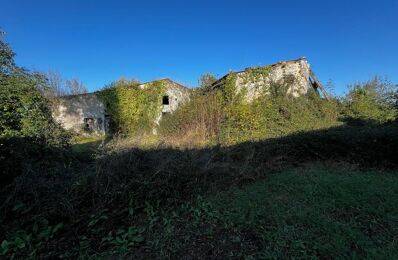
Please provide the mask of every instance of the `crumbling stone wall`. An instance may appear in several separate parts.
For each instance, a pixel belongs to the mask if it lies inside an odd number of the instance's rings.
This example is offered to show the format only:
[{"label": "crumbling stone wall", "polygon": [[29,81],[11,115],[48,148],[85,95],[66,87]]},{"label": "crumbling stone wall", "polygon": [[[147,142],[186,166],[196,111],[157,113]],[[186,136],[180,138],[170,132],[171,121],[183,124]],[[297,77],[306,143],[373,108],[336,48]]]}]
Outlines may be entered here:
[{"label": "crumbling stone wall", "polygon": [[[289,94],[295,97],[305,94],[311,86],[309,65],[304,57],[296,60],[282,62],[267,66],[256,68],[249,68],[239,72],[236,72],[235,90],[237,94],[243,91],[245,92],[245,99],[250,102],[261,94],[268,91],[272,84],[280,85],[285,84],[289,86],[287,92]],[[223,82],[228,75],[226,75],[217,82],[212,85],[216,88],[223,87]]]},{"label": "crumbling stone wall", "polygon": [[94,123],[92,130],[97,134],[105,134],[105,109],[104,105],[97,97],[95,93],[87,93],[78,95],[66,96],[59,98],[55,107],[53,110],[53,116],[56,120],[62,124],[65,129],[69,129],[73,130],[77,132],[83,132],[85,127],[84,118],[92,118]]},{"label": "crumbling stone wall", "polygon": [[[189,101],[190,90],[187,88],[183,86],[168,79],[163,79],[166,89],[165,93],[164,95],[168,97],[169,104],[162,104],[162,109],[157,118],[155,122],[158,125],[160,121],[164,115],[167,115],[167,113],[172,113],[177,110],[178,107],[182,104],[188,101]],[[156,133],[156,129],[154,129],[154,133]]]}]

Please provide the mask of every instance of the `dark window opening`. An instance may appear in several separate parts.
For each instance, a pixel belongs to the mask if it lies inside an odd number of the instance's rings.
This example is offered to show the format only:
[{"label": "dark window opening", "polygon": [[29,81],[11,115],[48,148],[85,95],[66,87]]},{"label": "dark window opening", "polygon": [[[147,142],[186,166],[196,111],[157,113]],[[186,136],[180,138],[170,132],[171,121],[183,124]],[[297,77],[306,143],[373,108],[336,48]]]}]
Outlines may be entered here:
[{"label": "dark window opening", "polygon": [[87,131],[93,131],[94,129],[94,119],[92,118],[84,118],[84,130]]},{"label": "dark window opening", "polygon": [[169,96],[163,96],[163,99],[162,104],[165,105],[169,105]]}]

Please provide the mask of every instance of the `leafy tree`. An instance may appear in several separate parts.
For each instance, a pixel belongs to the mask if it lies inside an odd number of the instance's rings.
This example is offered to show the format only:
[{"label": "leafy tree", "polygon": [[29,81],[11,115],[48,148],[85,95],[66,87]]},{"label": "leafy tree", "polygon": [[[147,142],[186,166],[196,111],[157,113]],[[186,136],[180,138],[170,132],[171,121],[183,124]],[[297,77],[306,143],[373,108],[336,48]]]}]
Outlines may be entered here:
[{"label": "leafy tree", "polygon": [[357,83],[349,86],[349,91],[344,101],[345,103],[345,114],[350,118],[371,121],[382,123],[395,120],[398,111],[393,107],[396,103],[396,95],[397,87],[387,80],[383,80],[379,77],[375,77],[367,82]]},{"label": "leafy tree", "polygon": [[24,172],[24,165],[31,170],[32,165],[26,166],[28,161],[35,161],[46,154],[54,156],[54,152],[45,152],[50,149],[62,149],[68,146],[69,142],[69,135],[52,117],[48,100],[40,93],[39,89],[46,85],[47,81],[39,74],[29,72],[15,66],[13,58],[14,54],[8,44],[1,37],[0,42],[1,49],[0,54],[1,67],[0,76],[0,171],[0,179],[18,175]]},{"label": "leafy tree", "polygon": [[14,73],[10,75],[4,75],[0,74],[0,108],[1,112],[0,119],[0,137],[15,137],[32,138],[35,142],[44,145],[67,146],[68,136],[64,130],[53,120],[48,102],[41,94],[36,87],[40,84],[41,77],[34,74]]}]

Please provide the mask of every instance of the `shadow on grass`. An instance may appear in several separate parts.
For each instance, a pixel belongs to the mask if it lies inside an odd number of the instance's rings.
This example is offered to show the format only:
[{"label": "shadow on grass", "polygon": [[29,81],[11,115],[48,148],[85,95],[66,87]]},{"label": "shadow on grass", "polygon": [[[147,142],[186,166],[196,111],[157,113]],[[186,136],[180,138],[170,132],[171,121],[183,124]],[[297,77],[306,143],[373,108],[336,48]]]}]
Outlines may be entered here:
[{"label": "shadow on grass", "polygon": [[[231,146],[218,146],[199,149],[176,149],[165,147],[154,149],[131,149],[106,151],[87,169],[68,168],[71,178],[66,178],[63,170],[43,180],[41,173],[31,170],[30,174],[16,179],[16,183],[0,193],[1,215],[1,227],[7,227],[8,233],[0,236],[0,241],[7,239],[21,229],[32,230],[32,219],[44,218],[54,225],[61,222],[66,226],[57,237],[48,242],[33,246],[35,251],[54,258],[62,252],[75,259],[82,252],[75,250],[83,243],[88,243],[84,251],[88,256],[98,252],[125,255],[127,249],[121,246],[116,253],[116,237],[108,235],[117,230],[128,230],[133,238],[129,242],[127,234],[123,239],[132,244],[129,253],[137,258],[162,258],[161,253],[167,252],[166,258],[177,258],[187,256],[195,258],[220,255],[224,256],[250,248],[257,251],[266,246],[265,242],[274,240],[289,244],[290,234],[282,233],[276,237],[256,238],[247,238],[252,232],[241,237],[261,244],[238,244],[233,241],[236,237],[245,233],[245,229],[226,228],[216,223],[205,223],[204,214],[214,214],[204,206],[184,207],[197,202],[198,197],[212,195],[264,179],[269,177],[271,173],[278,173],[286,169],[302,167],[314,163],[362,168],[396,169],[398,165],[398,124],[375,125],[367,123],[361,126],[348,124],[343,126],[291,135],[272,139],[243,143]],[[73,148],[86,155],[98,145],[98,139]],[[278,184],[278,180],[298,182],[293,173],[284,178],[278,179],[270,188]],[[305,179],[302,185],[311,194],[320,185],[308,186]],[[350,234],[343,234],[348,242],[340,248],[349,250],[351,241]],[[345,214],[346,210],[339,205],[329,211]],[[321,191],[327,191],[342,181],[338,179]],[[174,222],[173,230],[167,237],[168,223]],[[208,228],[215,230],[211,238],[205,234]],[[349,210],[355,201],[343,201]],[[24,248],[15,255],[20,256],[30,252]],[[367,184],[360,177],[362,190],[366,190]],[[316,250],[309,255],[321,257]],[[355,188],[358,183],[355,179],[350,185]],[[316,237],[309,236],[306,241],[313,241]],[[257,214],[268,214],[265,209]],[[333,202],[334,192],[328,198]],[[302,245],[297,243],[297,253]],[[283,203],[294,205],[293,201]],[[323,202],[315,201],[313,206]],[[197,241],[203,241],[200,248]],[[308,218],[303,216],[303,224]],[[316,198],[322,201],[323,195]],[[289,185],[282,184],[281,189]],[[281,198],[277,192],[275,198]],[[366,211],[360,211],[367,217]],[[307,212],[312,212],[312,205]],[[390,228],[387,223],[383,228]],[[143,237],[149,241],[142,242]],[[279,227],[283,231],[284,224]],[[389,185],[387,180],[383,185]]]},{"label": "shadow on grass", "polygon": [[90,137],[81,138],[74,141],[71,146],[71,150],[73,154],[76,158],[77,159],[82,162],[90,162],[94,160],[95,159],[95,155],[98,151],[99,148],[103,146],[111,140],[111,136],[88,136]]},{"label": "shadow on grass", "polygon": [[304,132],[282,137],[254,142],[247,142],[231,146],[218,146],[200,149],[182,149],[162,148],[144,150],[137,148],[107,153],[97,160],[97,173],[93,181],[97,183],[96,190],[103,202],[108,198],[112,201],[118,197],[122,200],[127,200],[129,195],[135,197],[135,203],[140,204],[146,201],[178,202],[187,200],[201,194],[226,189],[266,177],[268,173],[307,164],[313,162],[320,162],[338,164],[348,164],[360,168],[396,168],[398,164],[398,123],[383,125],[375,125],[369,124],[362,127],[347,125],[309,132]]}]

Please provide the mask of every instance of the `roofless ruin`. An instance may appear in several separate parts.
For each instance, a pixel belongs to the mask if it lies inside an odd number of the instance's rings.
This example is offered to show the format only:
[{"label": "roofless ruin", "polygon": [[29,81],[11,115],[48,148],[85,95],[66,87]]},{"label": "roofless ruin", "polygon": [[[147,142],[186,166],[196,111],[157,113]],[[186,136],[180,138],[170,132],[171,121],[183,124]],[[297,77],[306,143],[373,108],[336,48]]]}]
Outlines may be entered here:
[{"label": "roofless ruin", "polygon": [[[228,73],[212,84],[211,89],[222,89],[226,87],[229,78],[234,77],[234,81],[232,83],[237,94],[244,91],[245,99],[249,102],[263,93],[269,91],[272,84],[288,84],[287,93],[295,97],[305,94],[311,89],[317,91],[323,98],[328,99],[328,95],[324,88],[311,69],[309,64],[305,58],[298,58],[300,59],[279,62],[274,64],[265,66],[248,68],[241,71]],[[58,103],[54,108],[53,115],[65,128],[80,132],[86,131],[98,134],[104,134],[109,131],[109,127],[112,117],[107,108],[110,104],[105,104],[99,97],[99,92],[85,94],[61,97]],[[154,125],[158,124],[162,117],[177,110],[180,105],[189,100],[190,89],[169,79],[164,79],[142,84],[138,87],[143,90],[149,87],[155,87],[154,82],[160,83],[163,87],[159,89],[159,94],[162,97],[157,101],[159,109],[155,118],[154,116]]]}]

